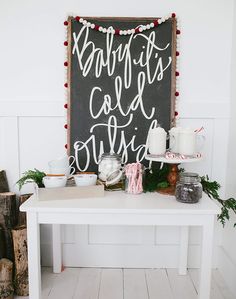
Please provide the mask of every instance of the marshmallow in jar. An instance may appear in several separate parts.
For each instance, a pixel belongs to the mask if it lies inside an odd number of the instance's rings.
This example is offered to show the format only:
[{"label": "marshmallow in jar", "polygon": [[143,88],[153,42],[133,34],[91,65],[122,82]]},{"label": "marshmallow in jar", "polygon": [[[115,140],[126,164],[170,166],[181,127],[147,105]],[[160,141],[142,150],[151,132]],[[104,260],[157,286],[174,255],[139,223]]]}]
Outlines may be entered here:
[{"label": "marshmallow in jar", "polygon": [[149,153],[155,155],[161,155],[165,154],[166,150],[166,143],[167,135],[166,131],[162,128],[161,127],[157,127],[157,128],[150,129],[149,132],[148,145]]},{"label": "marshmallow in jar", "polygon": [[[99,179],[101,179],[103,181],[107,181],[107,180],[111,174],[114,174],[115,176],[115,172],[120,170],[121,168],[121,157],[118,155],[114,153],[113,154],[109,153],[103,153],[100,159],[98,169],[98,173]],[[118,171],[117,173],[119,173]]]}]

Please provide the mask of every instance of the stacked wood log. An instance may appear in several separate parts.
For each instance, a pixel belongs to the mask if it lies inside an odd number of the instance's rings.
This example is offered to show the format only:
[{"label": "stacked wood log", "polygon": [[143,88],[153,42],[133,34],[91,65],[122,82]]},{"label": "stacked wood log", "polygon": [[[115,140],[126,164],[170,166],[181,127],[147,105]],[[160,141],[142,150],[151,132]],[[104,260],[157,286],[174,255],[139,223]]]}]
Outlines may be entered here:
[{"label": "stacked wood log", "polygon": [[0,261],[0,298],[3,299],[13,299],[14,288],[13,285],[12,281],[13,267],[13,262],[5,258],[2,258]]},{"label": "stacked wood log", "polygon": [[3,192],[5,193],[0,193],[0,225],[4,233],[5,245],[5,257],[11,260],[12,261],[14,261],[13,247],[11,231],[15,226],[17,222],[16,215],[16,194],[11,192]]},{"label": "stacked wood log", "polygon": [[25,226],[21,226],[12,230],[14,253],[15,268],[14,279],[15,291],[16,295],[21,296],[28,296],[29,292],[28,277],[28,266],[27,253],[28,255],[27,246],[27,233],[26,228]]},{"label": "stacked wood log", "polygon": [[1,170],[0,173],[0,193],[5,192],[9,192],[9,188],[7,179],[6,174],[7,173],[3,170]]},{"label": "stacked wood log", "polygon": [[[25,225],[26,227],[26,214],[25,212],[21,212],[19,211],[18,220],[18,226],[20,226]],[[20,205],[24,203],[32,194],[23,194],[25,195],[20,195],[18,201],[18,205],[20,208]],[[18,209],[19,210],[19,207]]]}]

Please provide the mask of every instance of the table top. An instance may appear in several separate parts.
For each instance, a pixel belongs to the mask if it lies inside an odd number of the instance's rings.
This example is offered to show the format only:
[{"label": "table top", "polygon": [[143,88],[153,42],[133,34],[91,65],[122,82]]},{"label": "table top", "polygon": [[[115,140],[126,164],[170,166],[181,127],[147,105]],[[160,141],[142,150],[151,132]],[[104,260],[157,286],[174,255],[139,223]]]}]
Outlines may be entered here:
[{"label": "table top", "polygon": [[218,205],[203,192],[203,196],[197,204],[187,204],[176,201],[175,196],[163,195],[156,192],[150,193],[150,192],[137,195],[128,194],[122,191],[105,191],[105,196],[103,197],[65,199],[39,200],[35,194],[30,197],[27,201],[20,206],[20,210],[26,212],[33,212],[76,213],[104,213],[131,214],[135,213],[138,214],[182,214],[203,215],[218,214],[220,213],[220,209]]}]

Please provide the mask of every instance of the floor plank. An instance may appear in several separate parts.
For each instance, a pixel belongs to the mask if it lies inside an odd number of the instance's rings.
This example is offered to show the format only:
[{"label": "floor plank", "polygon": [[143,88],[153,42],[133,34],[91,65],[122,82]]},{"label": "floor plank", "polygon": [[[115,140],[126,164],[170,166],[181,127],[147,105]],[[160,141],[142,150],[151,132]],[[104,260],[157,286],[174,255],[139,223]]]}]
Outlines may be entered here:
[{"label": "floor plank", "polygon": [[[78,280],[73,298],[74,299],[97,299],[98,297],[100,285],[101,275],[101,269],[99,268],[81,268],[80,271],[79,279]],[[69,299],[71,298],[67,297],[65,298]]]},{"label": "floor plank", "polygon": [[170,283],[170,286],[172,290],[173,296],[174,294],[174,299],[197,299],[197,293],[191,280],[189,275],[179,275],[177,269],[167,269],[167,272]]},{"label": "floor plank", "polygon": [[[221,294],[218,287],[212,278],[211,283],[211,288],[210,299],[224,299],[224,298]],[[194,285],[198,293],[199,287],[199,270],[195,269],[191,269],[187,272],[189,272],[190,278],[191,278]]]},{"label": "floor plank", "polygon": [[146,282],[145,271],[144,269],[124,269],[124,299],[147,299],[149,298],[147,286]]},{"label": "floor plank", "polygon": [[123,299],[123,273],[122,269],[102,269],[101,281],[100,286],[99,295],[99,299]]},{"label": "floor plank", "polygon": [[146,279],[148,288],[149,298],[150,299],[174,299],[168,278],[167,273],[165,269],[147,269],[145,270],[146,274]]},{"label": "floor plank", "polygon": [[231,293],[228,288],[225,281],[224,280],[222,276],[218,270],[213,270],[212,276],[213,278],[214,283],[217,284],[218,288],[224,299],[235,299],[235,298]]},{"label": "floor plank", "polygon": [[57,275],[54,281],[54,284],[47,298],[50,299],[58,299],[73,298],[78,281],[80,272],[80,268],[65,268],[65,270],[61,273]]}]

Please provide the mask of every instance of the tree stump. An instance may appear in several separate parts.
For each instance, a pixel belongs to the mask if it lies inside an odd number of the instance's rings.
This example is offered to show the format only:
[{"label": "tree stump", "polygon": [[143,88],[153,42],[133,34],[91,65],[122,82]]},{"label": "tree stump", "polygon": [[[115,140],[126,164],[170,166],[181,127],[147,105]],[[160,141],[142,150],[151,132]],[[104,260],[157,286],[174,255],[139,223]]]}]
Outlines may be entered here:
[{"label": "tree stump", "polygon": [[6,253],[5,238],[4,230],[0,225],[0,259],[5,257]]},{"label": "tree stump", "polygon": [[0,298],[3,299],[13,299],[13,295],[14,291],[12,280],[13,266],[13,262],[7,259],[4,258],[0,260]]},{"label": "tree stump", "polygon": [[5,192],[9,192],[9,188],[7,179],[6,174],[7,173],[3,170],[1,170],[0,173],[0,193]]},{"label": "tree stump", "polygon": [[[18,226],[20,226],[25,225],[26,227],[26,212],[20,212],[19,210],[18,221]],[[20,195],[18,202],[20,208],[20,205],[24,203],[32,194],[22,194],[24,195]]]},{"label": "tree stump", "polygon": [[27,243],[27,233],[26,228],[25,226],[21,226],[12,230],[13,243],[14,249],[15,271],[14,277],[15,293],[20,296],[28,296],[29,292],[28,279],[28,261],[27,256],[28,258]]},{"label": "tree stump", "polygon": [[3,192],[5,193],[0,193],[0,225],[2,228],[4,232],[5,242],[5,248],[6,252],[5,253],[5,257],[13,261],[14,260],[13,249],[11,230],[16,224],[17,223],[16,214],[16,194],[11,192]]}]

